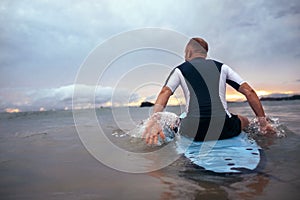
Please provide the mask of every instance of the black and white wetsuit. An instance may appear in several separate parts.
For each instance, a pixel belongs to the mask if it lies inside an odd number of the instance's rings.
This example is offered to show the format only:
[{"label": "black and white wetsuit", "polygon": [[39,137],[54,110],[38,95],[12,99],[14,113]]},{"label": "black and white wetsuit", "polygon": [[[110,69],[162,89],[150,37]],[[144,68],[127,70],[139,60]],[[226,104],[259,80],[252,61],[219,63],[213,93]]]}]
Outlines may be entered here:
[{"label": "black and white wetsuit", "polygon": [[[228,66],[222,63],[212,60],[200,58],[195,58],[189,62],[187,61],[183,63],[179,66],[172,70],[165,84],[173,92],[180,86],[182,87],[186,101],[186,106],[187,118],[183,122],[182,132],[191,132],[190,126],[195,126],[194,122],[199,124],[194,137],[196,141],[201,141],[205,138],[211,119],[217,117],[224,119],[225,117],[225,122],[223,128],[221,128],[222,132],[219,139],[229,138],[238,135],[241,131],[241,126],[240,121],[236,115],[231,114],[228,110],[226,99],[226,83],[230,85],[237,90],[239,89],[240,85],[245,82],[237,73]],[[214,105],[214,110],[211,109]],[[188,124],[190,125],[184,125],[184,123]]]}]

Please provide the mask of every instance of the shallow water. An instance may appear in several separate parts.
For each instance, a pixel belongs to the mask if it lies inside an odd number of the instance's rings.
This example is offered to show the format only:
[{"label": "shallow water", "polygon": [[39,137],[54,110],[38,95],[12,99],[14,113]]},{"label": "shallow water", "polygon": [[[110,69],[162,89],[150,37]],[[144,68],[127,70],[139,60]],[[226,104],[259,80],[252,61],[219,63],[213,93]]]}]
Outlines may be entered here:
[{"label": "shallow water", "polygon": [[[300,101],[284,101],[282,102],[263,102],[267,113],[274,118],[278,118],[287,137],[255,136],[256,141],[262,148],[262,159],[257,169],[253,171],[246,171],[240,174],[219,174],[206,171],[192,164],[182,156],[170,165],[162,169],[148,173],[136,174],[125,173],[109,168],[91,156],[82,144],[76,131],[71,111],[58,111],[18,113],[14,114],[0,113],[0,199],[141,199],[298,199],[300,186],[300,156],[300,125],[299,121],[300,111]],[[141,140],[132,142],[128,136],[115,137],[129,131],[149,116],[150,109],[146,108],[130,108],[129,112],[133,122],[128,123],[128,118],[120,114],[118,118],[119,124],[116,124],[110,108],[97,109],[97,117],[107,137],[116,145],[127,150],[140,151],[152,150],[151,146],[147,148]],[[229,105],[231,112],[242,114],[253,118],[252,111],[246,103],[234,103]],[[81,120],[77,126],[81,126],[87,133],[93,129],[94,125],[83,110]],[[167,110],[180,114],[180,107],[170,107]],[[164,159],[165,154],[160,159]]]}]

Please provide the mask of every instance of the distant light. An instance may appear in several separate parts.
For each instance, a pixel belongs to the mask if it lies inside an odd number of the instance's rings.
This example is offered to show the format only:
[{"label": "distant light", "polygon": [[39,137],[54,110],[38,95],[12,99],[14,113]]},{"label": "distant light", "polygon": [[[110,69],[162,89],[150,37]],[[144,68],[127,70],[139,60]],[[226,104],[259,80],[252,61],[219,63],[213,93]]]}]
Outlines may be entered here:
[{"label": "distant light", "polygon": [[10,113],[16,113],[21,112],[21,110],[17,108],[7,108],[6,107],[5,112]]},{"label": "distant light", "polygon": [[46,111],[44,107],[42,107],[38,110],[41,112]]},{"label": "distant light", "polygon": [[290,95],[294,94],[294,91],[286,91],[282,93],[285,94],[292,94]]},{"label": "distant light", "polygon": [[233,94],[227,93],[226,96],[226,100],[229,101],[237,102],[241,101],[245,101],[247,99],[241,94],[237,93]]},{"label": "distant light", "polygon": [[271,92],[263,90],[260,90],[256,91],[256,92],[258,96],[264,96],[272,94],[271,93]]},{"label": "distant light", "polygon": [[112,102],[110,100],[108,103],[107,101],[104,105],[104,107],[112,107]]},{"label": "distant light", "polygon": [[63,109],[65,110],[68,110],[69,108],[67,106]]}]

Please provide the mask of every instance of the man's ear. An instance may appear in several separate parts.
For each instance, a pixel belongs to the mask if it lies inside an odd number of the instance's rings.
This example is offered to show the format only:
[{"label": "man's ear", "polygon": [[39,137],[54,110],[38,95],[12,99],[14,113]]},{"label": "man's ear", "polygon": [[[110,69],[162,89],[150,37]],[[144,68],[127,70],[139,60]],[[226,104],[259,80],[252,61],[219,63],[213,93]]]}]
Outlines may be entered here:
[{"label": "man's ear", "polygon": [[191,50],[187,48],[188,49],[186,49],[185,60],[189,61],[192,55],[192,51]]}]

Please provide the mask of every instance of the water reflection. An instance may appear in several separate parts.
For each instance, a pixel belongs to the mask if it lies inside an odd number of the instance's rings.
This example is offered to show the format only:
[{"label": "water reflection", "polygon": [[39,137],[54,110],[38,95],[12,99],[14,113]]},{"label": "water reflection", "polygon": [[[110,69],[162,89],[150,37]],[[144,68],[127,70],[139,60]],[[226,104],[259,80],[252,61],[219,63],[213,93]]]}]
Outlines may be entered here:
[{"label": "water reflection", "polygon": [[269,183],[270,177],[266,174],[256,171],[238,174],[220,174],[207,171],[191,163],[186,158],[182,157],[180,159],[169,166],[161,170],[149,173],[152,176],[160,180],[163,191],[161,195],[161,199],[252,199],[255,197],[262,195],[264,190]]},{"label": "water reflection", "polygon": [[244,176],[242,181],[236,182],[232,184],[228,187],[226,187],[226,189],[229,195],[230,199],[255,199],[253,198],[263,194],[264,190],[269,183],[270,182],[270,178],[264,174],[254,174],[256,175]]}]

